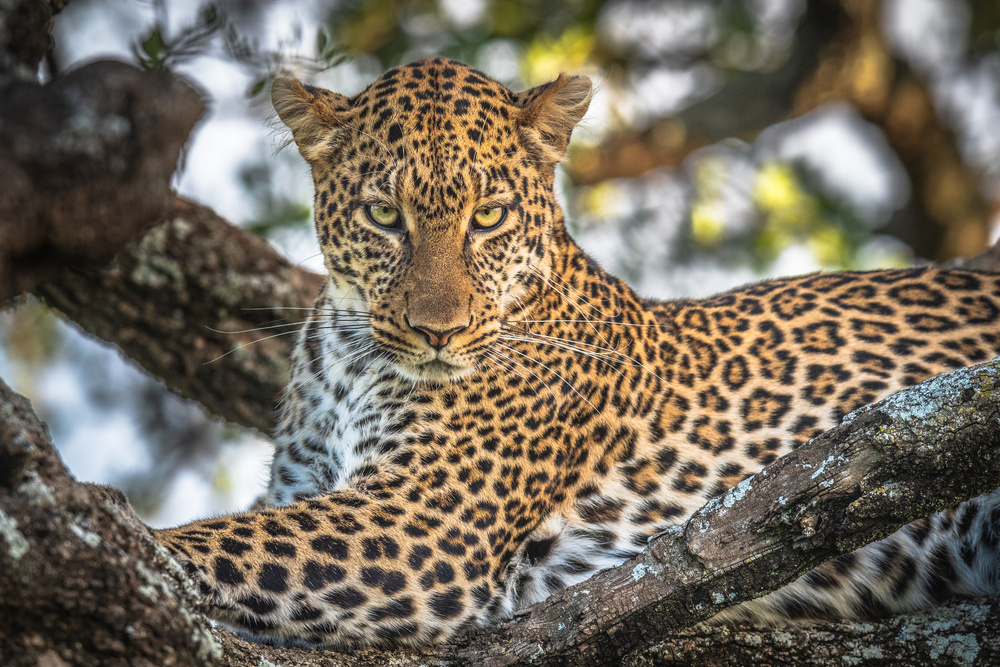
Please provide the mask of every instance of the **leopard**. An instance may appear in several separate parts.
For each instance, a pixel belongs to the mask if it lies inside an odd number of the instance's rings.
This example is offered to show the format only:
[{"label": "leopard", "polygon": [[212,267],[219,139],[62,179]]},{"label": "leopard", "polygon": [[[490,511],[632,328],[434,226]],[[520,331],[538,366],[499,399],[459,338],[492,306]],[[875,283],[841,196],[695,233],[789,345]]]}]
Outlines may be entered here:
[{"label": "leopard", "polygon": [[[599,266],[572,238],[556,193],[557,169],[594,93],[589,77],[570,74],[518,93],[466,64],[440,57],[392,68],[351,98],[286,77],[273,81],[272,103],[313,174],[315,227],[328,277],[299,334],[274,436],[275,450],[265,504],[252,510],[155,531],[155,536],[188,571],[217,620],[263,642],[332,647],[413,646],[444,642],[465,630],[496,622],[642,552],[650,538],[682,522],[706,502],[838,423],[853,410],[947,371],[983,362],[1000,355],[1000,274],[939,266],[819,273],[753,283],[706,299],[647,299]],[[824,564],[778,591],[726,611],[729,621],[864,618],[904,612],[963,594],[992,594],[1000,590],[1000,496],[995,491],[911,524],[884,539]]]}]

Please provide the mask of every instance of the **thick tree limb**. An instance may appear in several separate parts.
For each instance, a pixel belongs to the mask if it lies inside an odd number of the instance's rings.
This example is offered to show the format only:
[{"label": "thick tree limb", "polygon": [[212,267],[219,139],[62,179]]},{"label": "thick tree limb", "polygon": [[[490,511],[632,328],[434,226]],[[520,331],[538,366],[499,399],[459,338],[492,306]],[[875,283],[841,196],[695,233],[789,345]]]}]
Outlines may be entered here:
[{"label": "thick tree limb", "polygon": [[[439,664],[513,665],[518,664],[613,664],[627,658],[640,665],[662,657],[699,655],[707,662],[720,632],[675,633],[732,605],[773,590],[822,561],[888,534],[900,525],[1000,485],[1000,364],[999,360],[946,374],[850,415],[843,424],[786,456],[705,506],[686,523],[658,537],[641,556],[556,595],[501,626],[423,651],[337,653],[256,647],[221,631],[224,648],[221,665],[257,664],[261,657],[286,665]],[[0,615],[14,619],[14,632],[0,639],[0,655],[19,656],[36,645],[60,655],[74,636],[103,638],[85,647],[98,661],[139,649],[158,656],[158,637],[172,650],[207,656],[216,645],[192,629],[188,603],[165,592],[146,570],[173,573],[151,547],[146,530],[126,513],[115,516],[115,497],[106,489],[75,484],[62,468],[25,401],[0,384],[0,468],[11,471],[0,478]],[[917,633],[911,653],[917,656],[971,656],[973,641],[986,660],[1000,640],[994,613],[961,612],[952,624],[919,620],[916,625],[875,624],[890,649],[902,639],[891,628],[924,628],[933,640]],[[157,618],[148,594],[151,586],[160,591],[154,596],[175,620],[142,634],[140,643],[124,630],[132,618]],[[754,642],[753,637],[770,636],[766,651],[778,650],[795,635],[732,630],[735,642]],[[795,649],[800,661],[829,657],[829,644],[820,637]],[[819,626],[825,632],[848,634],[863,626]],[[812,646],[818,655],[802,653]]]},{"label": "thick tree limb", "polygon": [[770,629],[715,627],[685,630],[663,642],[655,643],[628,656],[623,662],[624,667],[674,666],[729,667],[735,665],[758,665],[798,667],[805,664],[816,666],[873,665],[895,664],[910,667],[936,667],[948,665],[995,665],[1000,663],[1000,604],[995,600],[971,600],[877,623],[842,623]]},{"label": "thick tree limb", "polygon": [[[134,237],[161,219],[170,193],[169,184],[183,145],[205,107],[199,95],[187,84],[165,71],[147,72],[119,62],[99,61],[59,77],[46,86],[17,81],[0,87],[0,225],[0,303],[31,289],[68,266],[107,262]],[[0,13],[0,20],[10,20],[10,15]]]},{"label": "thick tree limb", "polygon": [[209,411],[227,420],[267,432],[272,428],[275,402],[286,382],[291,347],[297,327],[270,328],[251,332],[245,330],[303,320],[313,303],[323,277],[292,266],[262,239],[226,222],[205,207],[174,197],[170,203],[164,221],[119,255],[113,263],[99,270],[67,270],[57,279],[38,288],[35,293],[89,333],[119,346],[125,354],[180,395],[203,404]]},{"label": "thick tree limb", "polygon": [[[691,667],[730,667],[747,665],[837,667],[848,665],[904,665],[908,667],[987,666],[1000,663],[1000,604],[995,600],[967,600],[916,614],[873,622],[830,623],[770,629],[719,627],[698,627],[680,631],[661,641],[651,641],[641,649],[608,663],[630,667]],[[362,652],[346,656],[337,653],[311,650],[277,649],[250,644],[228,633],[222,640],[225,665],[253,665],[262,660],[289,667],[336,667],[351,665],[424,665],[434,667],[457,664],[475,664],[470,661],[452,662],[436,655]]]},{"label": "thick tree limb", "polygon": [[76,483],[66,472],[27,400],[15,394],[0,380],[0,665],[192,665],[217,657],[219,651],[205,618],[196,613],[199,605],[193,587],[133,514],[122,494],[111,488]]}]

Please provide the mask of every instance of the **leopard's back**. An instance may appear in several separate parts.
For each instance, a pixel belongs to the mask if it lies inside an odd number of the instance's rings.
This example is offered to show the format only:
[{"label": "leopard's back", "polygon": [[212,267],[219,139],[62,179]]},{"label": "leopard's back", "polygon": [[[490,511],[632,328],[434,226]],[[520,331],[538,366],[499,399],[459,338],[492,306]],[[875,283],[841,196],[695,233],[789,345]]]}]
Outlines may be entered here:
[{"label": "leopard's back", "polygon": [[[522,604],[530,604],[561,588],[589,577],[595,570],[637,555],[653,534],[684,520],[704,503],[776,459],[837,424],[849,412],[949,370],[987,361],[1000,354],[1000,276],[952,269],[918,268],[872,272],[823,273],[757,283],[703,300],[646,303],[659,324],[657,337],[646,345],[622,343],[621,363],[594,364],[592,374],[617,373],[624,363],[639,363],[650,385],[639,382],[628,404],[639,417],[613,435],[599,424],[594,429],[598,446],[624,451],[604,475],[577,491],[574,504],[533,533],[523,553],[532,568],[521,566],[518,593]],[[951,533],[962,521],[930,520],[934,540],[896,544],[900,560],[923,549],[931,553],[946,543],[971,561],[969,546],[957,546],[964,540],[976,541],[996,529],[984,514],[972,529],[970,514],[960,535]],[[857,574],[871,580],[877,572],[887,580],[896,573],[881,558],[860,553],[853,561]],[[829,615],[850,616],[857,596],[845,594],[838,604],[826,604]],[[901,608],[913,608],[923,599],[919,590],[897,591]],[[940,597],[940,582],[925,576],[926,589]],[[588,293],[584,280],[566,293]],[[621,328],[622,342],[636,335]],[[833,570],[843,580],[844,561]],[[820,597],[830,597],[830,585]]]},{"label": "leopard's back", "polygon": [[[545,316],[519,326],[518,337],[532,339],[549,354],[539,360],[557,370],[568,388],[607,384],[618,391],[595,401],[589,393],[573,438],[586,440],[600,454],[589,461],[589,477],[576,481],[572,498],[561,511],[550,513],[521,546],[510,566],[504,611],[533,604],[554,592],[634,556],[646,546],[649,536],[682,521],[708,500],[840,421],[844,414],[948,370],[982,362],[1000,354],[1000,277],[957,269],[917,268],[874,272],[823,273],[756,283],[708,299],[665,301],[639,300],[616,280],[590,270],[593,265],[583,256],[567,262],[568,277],[552,284]],[[941,582],[930,575],[916,578],[925,583],[905,590],[887,583],[883,592],[899,604],[880,598],[877,605],[870,599],[880,584],[901,576],[875,547],[827,566],[798,585],[804,591],[767,614],[849,616],[864,611],[911,608],[941,596]],[[986,511],[972,530],[970,517],[963,532],[954,534],[961,521],[929,518],[931,540],[906,540],[910,533],[900,533],[890,551],[915,556],[913,563],[931,565],[943,546],[961,544],[968,562],[969,542],[994,529]],[[373,449],[338,476],[344,482],[352,472],[377,463],[379,452]],[[831,596],[831,581],[863,580],[862,594],[853,589]],[[915,578],[907,556],[898,556],[908,580]],[[530,374],[529,362],[509,368],[513,373]],[[336,483],[307,489],[312,495],[336,488]],[[315,405],[329,390],[314,383]],[[573,320],[576,330],[567,343],[565,323]],[[293,440],[303,441],[305,432],[291,430]]]}]

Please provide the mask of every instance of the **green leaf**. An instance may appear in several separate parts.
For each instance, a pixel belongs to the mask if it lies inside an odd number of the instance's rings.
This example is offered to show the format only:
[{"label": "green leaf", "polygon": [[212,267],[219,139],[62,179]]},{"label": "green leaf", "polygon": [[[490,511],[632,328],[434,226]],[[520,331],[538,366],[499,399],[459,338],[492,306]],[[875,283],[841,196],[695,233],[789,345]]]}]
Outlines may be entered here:
[{"label": "green leaf", "polygon": [[165,59],[167,51],[167,47],[165,42],[159,29],[154,29],[147,38],[141,44],[143,50],[150,60],[157,63],[161,62]]},{"label": "green leaf", "polygon": [[253,82],[249,89],[248,94],[249,97],[254,97],[261,93],[267,83],[267,79],[260,79],[254,82]]},{"label": "green leaf", "polygon": [[218,8],[213,4],[207,4],[202,9],[202,18],[205,25],[210,27],[215,25],[219,19],[219,15]]}]

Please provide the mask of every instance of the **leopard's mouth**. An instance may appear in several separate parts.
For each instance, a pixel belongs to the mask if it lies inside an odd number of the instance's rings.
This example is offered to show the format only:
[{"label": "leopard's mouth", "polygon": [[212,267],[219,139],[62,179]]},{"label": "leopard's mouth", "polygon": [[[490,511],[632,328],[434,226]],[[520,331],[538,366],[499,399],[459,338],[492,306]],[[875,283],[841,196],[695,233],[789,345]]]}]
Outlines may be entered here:
[{"label": "leopard's mouth", "polygon": [[431,381],[442,382],[455,380],[469,372],[473,368],[452,364],[437,357],[427,362],[409,365],[402,367],[405,374],[413,379],[421,381]]}]

